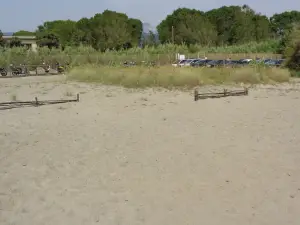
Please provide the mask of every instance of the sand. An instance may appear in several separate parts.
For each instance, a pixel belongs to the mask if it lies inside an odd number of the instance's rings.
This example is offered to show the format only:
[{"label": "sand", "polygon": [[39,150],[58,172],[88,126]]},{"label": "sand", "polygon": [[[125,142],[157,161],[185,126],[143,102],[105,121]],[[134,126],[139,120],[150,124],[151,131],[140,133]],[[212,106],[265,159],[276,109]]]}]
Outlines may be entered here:
[{"label": "sand", "polygon": [[259,86],[251,88],[249,96],[193,101],[192,92],[148,90],[142,91],[131,91],[120,88],[65,82],[63,76],[33,77],[10,79],[0,79],[0,101],[21,100],[32,100],[37,96],[40,100],[55,99],[71,99],[80,92],[80,102],[34,107],[18,108],[0,111],[0,225],[88,225],[92,224],[111,225],[121,224],[126,225],[185,225],[243,225],[299,225],[300,193],[300,103],[300,83],[286,84],[274,86]]}]

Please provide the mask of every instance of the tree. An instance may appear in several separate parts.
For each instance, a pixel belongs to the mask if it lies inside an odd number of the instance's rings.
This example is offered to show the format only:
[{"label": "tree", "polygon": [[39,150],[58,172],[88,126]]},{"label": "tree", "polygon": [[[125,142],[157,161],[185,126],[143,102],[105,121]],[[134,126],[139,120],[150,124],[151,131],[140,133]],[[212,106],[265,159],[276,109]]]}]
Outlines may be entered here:
[{"label": "tree", "polygon": [[180,44],[184,43],[188,45],[199,43],[197,44],[208,45],[215,44],[217,38],[217,34],[215,29],[209,20],[205,16],[203,12],[197,10],[185,8],[180,8],[176,10],[171,14],[167,16],[166,19],[161,22],[157,27],[158,32],[161,43],[173,42],[174,37],[174,44]]},{"label": "tree", "polygon": [[256,14],[255,16],[254,14],[253,20],[255,27],[255,41],[259,42],[262,41],[269,39],[270,39],[272,31],[271,30],[271,25],[269,20],[266,16],[258,14]]},{"label": "tree", "polygon": [[137,19],[135,19],[129,18],[128,21],[131,37],[131,45],[134,46],[138,46],[142,37],[143,27],[143,25],[141,21]]},{"label": "tree", "polygon": [[59,46],[59,40],[57,36],[55,34],[51,33],[46,33],[39,36],[38,35],[38,39],[37,44],[41,47],[47,47],[51,49],[52,48],[58,48]]},{"label": "tree", "polygon": [[75,31],[72,36],[72,43],[74,43],[76,45],[81,45],[79,44],[85,45],[89,45],[90,47],[93,43],[94,42],[92,34],[92,27],[91,20],[87,18],[83,18],[76,22],[76,27]]},{"label": "tree", "polygon": [[218,40],[218,45],[230,45],[244,43],[252,41],[260,41],[270,38],[270,23],[267,17],[256,13],[253,9],[246,5],[241,6],[224,6],[220,8],[211,10],[205,13],[206,15],[217,30]]},{"label": "tree", "polygon": [[5,45],[5,40],[3,38],[3,34],[1,30],[0,31],[0,47],[4,47]]},{"label": "tree", "polygon": [[157,46],[158,43],[156,35],[153,31],[149,31],[149,33],[145,34],[144,33],[143,42],[143,46]]},{"label": "tree", "polygon": [[102,13],[95,14],[91,19],[83,18],[78,21],[62,20],[48,21],[38,27],[36,34],[40,44],[48,41],[51,46],[54,42],[59,44],[61,47],[70,46],[87,45],[92,46],[96,49],[101,50],[127,48],[138,45],[140,41],[142,33],[142,22],[136,19],[128,18],[126,14],[120,13],[107,10]]},{"label": "tree", "polygon": [[49,45],[51,45],[58,40],[58,43],[63,47],[72,45],[72,42],[71,42],[73,34],[76,29],[76,23],[75,21],[67,20],[57,20],[53,21],[48,21],[46,22],[42,25],[38,26],[38,29],[36,33],[38,40],[42,39],[41,38],[50,40],[51,39],[50,43],[53,43]]},{"label": "tree", "polygon": [[15,37],[14,37],[9,41],[9,46],[10,48],[15,47],[21,47],[22,45],[21,40],[19,38]]},{"label": "tree", "polygon": [[15,36],[34,36],[37,34],[34,32],[23,30],[21,30],[16,32],[12,35]]},{"label": "tree", "polygon": [[288,59],[287,60],[286,66],[293,71],[299,72],[300,70],[300,24],[294,24],[287,37],[286,38],[286,47],[284,52],[284,56]]},{"label": "tree", "polygon": [[290,11],[288,12],[284,12],[280,14],[275,14],[270,18],[272,30],[275,36],[279,37],[283,37],[286,33],[293,29],[293,24],[295,23],[299,23],[300,21],[300,12],[298,11]]},{"label": "tree", "polygon": [[91,27],[93,39],[94,43],[93,42],[93,47],[100,50],[104,51],[108,49],[113,49],[117,50],[124,47],[129,43],[131,43],[132,38],[131,35],[131,30],[128,22],[128,18],[126,14],[120,13],[113,11],[106,10],[101,14],[96,14],[91,20]]}]

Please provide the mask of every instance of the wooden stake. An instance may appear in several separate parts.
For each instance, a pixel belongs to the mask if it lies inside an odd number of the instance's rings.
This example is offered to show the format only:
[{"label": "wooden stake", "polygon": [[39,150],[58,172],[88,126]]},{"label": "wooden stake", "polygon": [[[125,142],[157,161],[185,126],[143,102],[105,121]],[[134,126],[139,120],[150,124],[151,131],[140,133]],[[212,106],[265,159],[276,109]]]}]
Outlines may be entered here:
[{"label": "wooden stake", "polygon": [[37,107],[39,103],[38,104],[38,99],[39,98],[35,97],[35,102]]},{"label": "wooden stake", "polygon": [[199,94],[197,89],[195,89],[194,92],[194,101],[197,101],[199,98]]}]

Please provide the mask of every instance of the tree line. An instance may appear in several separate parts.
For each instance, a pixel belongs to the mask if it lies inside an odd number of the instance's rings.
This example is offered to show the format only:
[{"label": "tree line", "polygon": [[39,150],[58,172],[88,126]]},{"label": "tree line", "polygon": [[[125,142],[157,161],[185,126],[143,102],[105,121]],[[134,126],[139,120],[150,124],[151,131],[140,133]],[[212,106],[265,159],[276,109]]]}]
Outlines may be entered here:
[{"label": "tree line", "polygon": [[[282,45],[284,45],[284,39],[291,30],[294,24],[300,23],[300,11],[291,11],[275,14],[270,18],[256,12],[245,4],[244,6],[225,6],[205,12],[195,9],[179,8],[165,18],[157,27],[158,42],[154,31],[147,35],[143,35],[143,23],[139,19],[129,18],[126,14],[109,10],[96,14],[90,18],[83,18],[78,21],[66,20],[61,20],[49,21],[39,26],[35,32],[23,31],[16,32],[14,36],[34,35],[38,38],[38,46],[59,47],[87,45],[101,51],[112,49],[116,50],[129,48],[142,45],[152,45],[168,43],[192,45],[195,44],[207,46],[235,45],[250,42],[259,42],[271,39],[275,39],[282,40]],[[20,44],[16,38],[9,46],[16,46]],[[5,41],[1,38],[2,34],[0,31],[0,45],[5,46]]]}]

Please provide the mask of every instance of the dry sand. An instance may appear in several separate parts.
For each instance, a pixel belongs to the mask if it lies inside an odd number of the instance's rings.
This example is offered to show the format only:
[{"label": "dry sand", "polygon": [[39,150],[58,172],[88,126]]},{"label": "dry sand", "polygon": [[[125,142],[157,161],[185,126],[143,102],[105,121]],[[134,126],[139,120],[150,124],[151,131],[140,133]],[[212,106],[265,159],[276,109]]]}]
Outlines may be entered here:
[{"label": "dry sand", "polygon": [[40,100],[67,98],[75,98],[69,95],[81,93],[81,101],[77,103],[0,110],[0,225],[59,225],[88,225],[92,224],[111,225],[133,225],[137,224],[150,225],[257,225],[300,225],[300,101],[300,83],[275,86],[263,86],[250,89],[250,96],[193,101],[192,93],[157,91],[152,90],[133,92],[120,88],[62,82],[62,77],[0,79],[0,102],[16,98],[20,100],[30,100],[37,96]]}]

